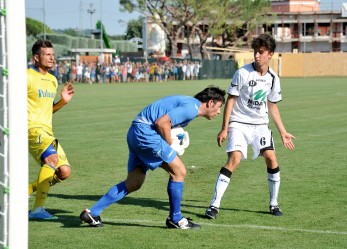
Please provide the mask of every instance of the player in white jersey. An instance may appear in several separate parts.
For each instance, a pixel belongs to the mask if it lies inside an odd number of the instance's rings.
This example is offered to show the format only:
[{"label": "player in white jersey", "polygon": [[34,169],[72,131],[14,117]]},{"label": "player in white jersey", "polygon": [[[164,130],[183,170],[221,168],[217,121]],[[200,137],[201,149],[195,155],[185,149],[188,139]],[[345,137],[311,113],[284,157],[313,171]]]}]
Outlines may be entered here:
[{"label": "player in white jersey", "polygon": [[206,218],[216,219],[219,210],[222,197],[229,184],[232,175],[242,160],[247,158],[247,147],[251,144],[254,152],[253,159],[257,158],[260,155],[264,157],[267,168],[267,174],[270,196],[269,210],[272,215],[281,216],[282,212],[278,204],[278,196],[280,184],[280,170],[275,153],[272,132],[268,127],[269,120],[268,113],[270,113],[273,121],[281,136],[282,141],[285,147],[290,150],[294,149],[293,135],[287,132],[283,124],[278,107],[276,103],[282,100],[281,93],[280,82],[279,78],[273,70],[269,67],[269,63],[274,53],[276,46],[275,41],[270,35],[262,34],[253,40],[252,45],[255,61],[242,67],[235,73],[228,91],[228,98],[225,106],[223,118],[222,128],[217,137],[218,146],[228,137],[228,142],[226,151],[228,155],[227,163],[221,168],[218,176],[213,197],[211,202],[205,213]]}]

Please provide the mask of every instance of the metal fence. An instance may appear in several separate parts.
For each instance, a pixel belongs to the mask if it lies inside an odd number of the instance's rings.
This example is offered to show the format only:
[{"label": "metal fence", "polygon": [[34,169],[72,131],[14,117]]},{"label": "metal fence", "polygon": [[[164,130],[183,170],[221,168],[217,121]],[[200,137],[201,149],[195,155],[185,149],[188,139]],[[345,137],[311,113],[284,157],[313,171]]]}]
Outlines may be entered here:
[{"label": "metal fence", "polygon": [[219,60],[203,60],[202,63],[202,68],[200,69],[201,75],[201,79],[220,78],[230,78],[230,80],[237,69],[237,65],[235,61],[231,60],[227,60],[223,61]]}]

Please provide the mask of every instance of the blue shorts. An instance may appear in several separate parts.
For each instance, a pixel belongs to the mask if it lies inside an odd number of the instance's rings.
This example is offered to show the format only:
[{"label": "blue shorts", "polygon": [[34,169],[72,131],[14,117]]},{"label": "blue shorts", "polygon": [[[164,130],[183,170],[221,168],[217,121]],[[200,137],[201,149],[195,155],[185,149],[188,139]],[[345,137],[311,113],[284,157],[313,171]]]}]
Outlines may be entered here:
[{"label": "blue shorts", "polygon": [[176,153],[170,146],[157,132],[154,127],[146,124],[133,124],[129,129],[127,136],[127,141],[129,150],[128,167],[128,172],[132,172],[136,167],[141,167],[145,172],[149,169],[154,170],[162,165],[163,162],[170,163],[175,159]]}]

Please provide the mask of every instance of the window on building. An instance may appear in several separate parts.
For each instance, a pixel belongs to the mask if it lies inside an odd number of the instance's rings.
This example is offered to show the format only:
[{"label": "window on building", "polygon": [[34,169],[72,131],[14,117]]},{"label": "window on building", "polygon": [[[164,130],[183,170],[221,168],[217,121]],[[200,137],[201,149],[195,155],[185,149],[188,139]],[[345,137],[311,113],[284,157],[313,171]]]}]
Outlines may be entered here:
[{"label": "window on building", "polygon": [[322,36],[326,36],[330,35],[330,23],[318,23],[318,35]]}]

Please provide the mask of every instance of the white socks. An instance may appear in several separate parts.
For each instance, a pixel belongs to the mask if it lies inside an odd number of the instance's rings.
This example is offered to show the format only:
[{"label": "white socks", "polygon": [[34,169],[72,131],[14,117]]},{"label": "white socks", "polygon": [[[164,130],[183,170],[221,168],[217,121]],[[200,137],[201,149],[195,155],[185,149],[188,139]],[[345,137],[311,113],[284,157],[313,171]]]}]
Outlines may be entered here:
[{"label": "white socks", "polygon": [[278,206],[278,199],[280,184],[280,174],[279,167],[275,168],[277,169],[268,169],[268,177],[267,175],[269,188],[270,198],[270,206]]},{"label": "white socks", "polygon": [[[218,178],[216,182],[214,193],[210,206],[215,206],[213,207],[219,208],[220,206],[221,200],[228,186],[231,179],[232,172],[227,169],[223,167],[220,171]],[[280,171],[278,166],[277,168],[273,169],[267,169],[268,174],[267,175],[269,189],[270,197],[270,206],[278,206],[278,199],[280,184]]]},{"label": "white socks", "polygon": [[227,169],[223,167],[222,169],[221,167],[220,173],[217,180],[214,193],[210,206],[213,206],[218,208],[220,207],[220,203],[225,191],[227,188],[229,184],[232,173],[232,172]]}]

